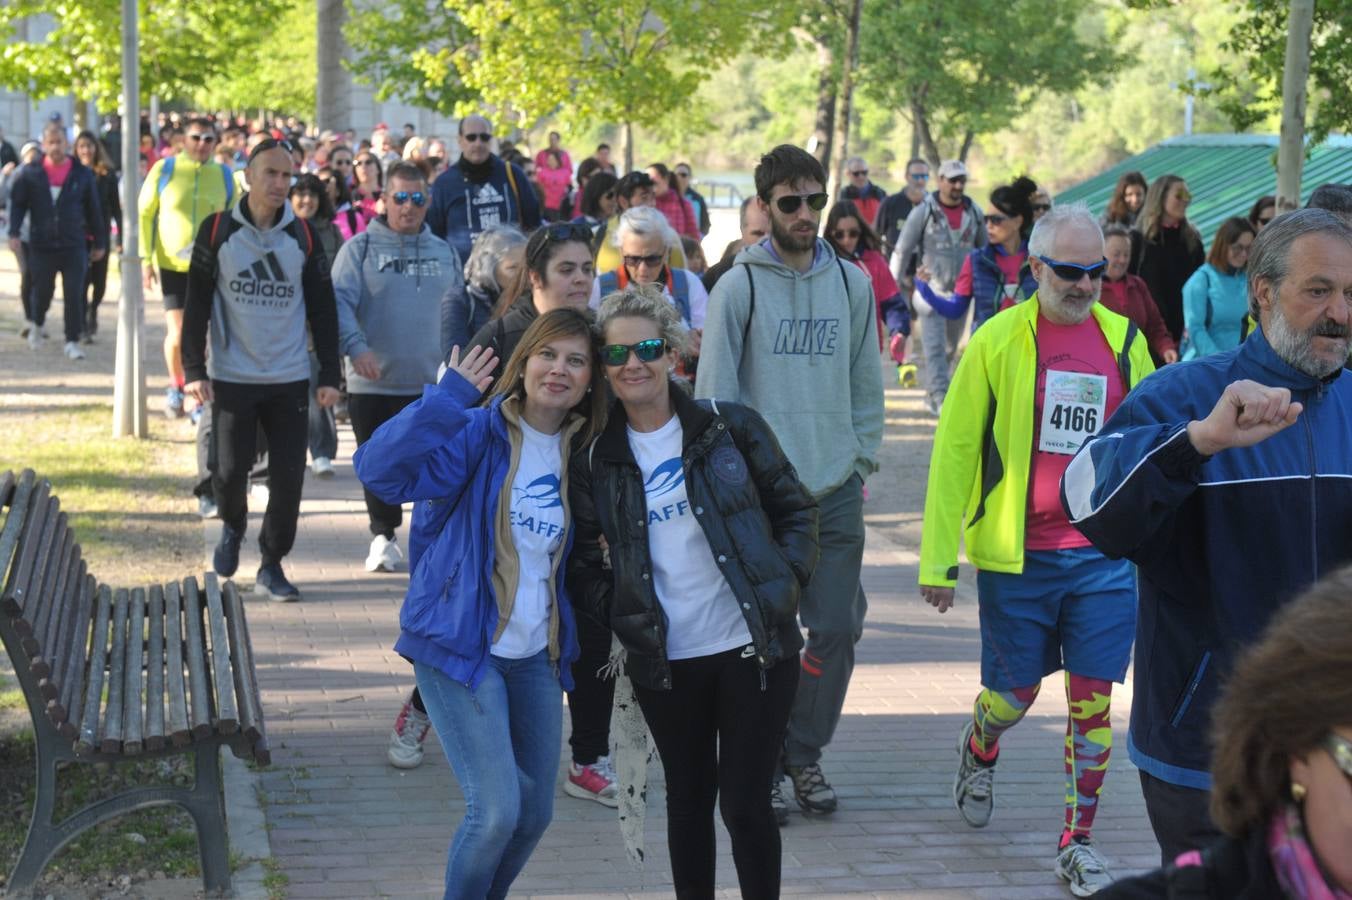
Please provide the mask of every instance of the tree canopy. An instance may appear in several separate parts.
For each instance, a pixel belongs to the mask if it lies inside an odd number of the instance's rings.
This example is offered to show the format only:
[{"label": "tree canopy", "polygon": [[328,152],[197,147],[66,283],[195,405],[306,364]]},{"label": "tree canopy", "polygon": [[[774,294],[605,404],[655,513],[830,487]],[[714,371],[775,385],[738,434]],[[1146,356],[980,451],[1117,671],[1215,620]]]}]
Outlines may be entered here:
[{"label": "tree canopy", "polygon": [[348,1],[348,19],[342,31],[352,56],[344,63],[357,80],[373,86],[377,100],[385,101],[394,98],[447,115],[454,115],[458,104],[471,101],[476,95],[463,84],[452,59],[454,51],[472,38],[459,18],[443,0],[387,0],[377,3]]}]

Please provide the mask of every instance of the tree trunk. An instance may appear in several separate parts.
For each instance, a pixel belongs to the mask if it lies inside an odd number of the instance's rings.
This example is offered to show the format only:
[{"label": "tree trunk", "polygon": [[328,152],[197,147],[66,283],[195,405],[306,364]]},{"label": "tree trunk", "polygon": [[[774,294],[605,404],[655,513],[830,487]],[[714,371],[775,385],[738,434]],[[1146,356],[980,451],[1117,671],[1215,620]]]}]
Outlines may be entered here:
[{"label": "tree trunk", "polygon": [[1291,0],[1289,9],[1288,32],[1282,89],[1283,107],[1278,155],[1278,167],[1276,200],[1278,214],[1300,207],[1301,181],[1304,158],[1305,119],[1314,7],[1314,0]]},{"label": "tree trunk", "polygon": [[911,147],[909,159],[915,159],[920,157],[921,147],[921,140],[919,128],[913,124],[911,135]]},{"label": "tree trunk", "polygon": [[911,102],[912,119],[917,137],[925,158],[928,162],[931,168],[937,171],[942,161],[941,155],[933,137],[928,121],[923,99],[923,87],[913,95]]},{"label": "tree trunk", "polygon": [[837,98],[834,71],[834,54],[828,37],[817,36],[817,57],[819,76],[817,107],[811,151],[825,169],[830,170]]},{"label": "tree trunk", "polygon": [[960,152],[958,159],[965,163],[974,140],[974,132],[969,130],[965,133]]},{"label": "tree trunk", "polygon": [[839,128],[840,136],[835,155],[835,164],[829,167],[828,197],[835,198],[844,179],[843,169],[849,153],[850,123],[852,107],[853,71],[857,63],[859,25],[861,14],[862,0],[853,0],[847,33],[843,69],[839,93],[840,101]]},{"label": "tree trunk", "polygon": [[627,121],[621,125],[620,135],[621,151],[624,162],[623,172],[627,173],[633,171],[634,150],[633,127],[631,122]]}]

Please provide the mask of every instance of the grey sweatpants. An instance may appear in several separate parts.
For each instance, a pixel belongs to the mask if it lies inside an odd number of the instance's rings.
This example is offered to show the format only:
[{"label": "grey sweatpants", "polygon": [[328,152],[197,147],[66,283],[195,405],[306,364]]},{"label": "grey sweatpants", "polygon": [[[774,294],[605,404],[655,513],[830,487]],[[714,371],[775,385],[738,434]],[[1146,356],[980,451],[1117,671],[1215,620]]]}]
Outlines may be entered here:
[{"label": "grey sweatpants", "polygon": [[938,314],[917,293],[915,306],[920,330],[924,386],[928,397],[932,398],[937,404],[942,403],[950,383],[954,358],[964,333],[968,327],[968,318],[948,319]]},{"label": "grey sweatpants", "polygon": [[864,540],[864,525],[862,517],[862,480],[856,473],[839,488],[819,500],[819,530],[820,558],[812,579],[800,597],[800,619],[808,634],[801,660],[800,677],[791,713],[785,749],[785,763],[798,768],[818,761],[838,725],[855,660],[855,645],[861,636],[867,603],[860,581]]}]

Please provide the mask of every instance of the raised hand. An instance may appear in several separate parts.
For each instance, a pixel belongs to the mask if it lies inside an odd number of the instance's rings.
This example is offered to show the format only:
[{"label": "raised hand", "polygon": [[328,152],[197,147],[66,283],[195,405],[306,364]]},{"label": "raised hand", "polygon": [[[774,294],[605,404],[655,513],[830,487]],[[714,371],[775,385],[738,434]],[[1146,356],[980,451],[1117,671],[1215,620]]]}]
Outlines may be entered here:
[{"label": "raised hand", "polygon": [[462,359],[458,344],[451,351],[448,368],[456,372],[477,389],[481,393],[486,390],[493,380],[490,374],[497,366],[498,360],[491,347],[474,347]]}]

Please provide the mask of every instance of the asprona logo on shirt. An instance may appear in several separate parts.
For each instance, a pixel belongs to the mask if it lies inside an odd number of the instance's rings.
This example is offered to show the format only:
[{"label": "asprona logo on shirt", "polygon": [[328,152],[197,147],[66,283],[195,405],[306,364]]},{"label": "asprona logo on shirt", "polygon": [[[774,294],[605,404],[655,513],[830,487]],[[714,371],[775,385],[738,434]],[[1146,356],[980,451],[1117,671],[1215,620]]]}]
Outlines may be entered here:
[{"label": "asprona logo on shirt", "polygon": [[551,538],[562,531],[562,513],[547,513],[546,510],[560,509],[562,505],[560,479],[552,474],[546,474],[534,480],[523,488],[514,488],[510,520],[513,527]]},{"label": "asprona logo on shirt", "polygon": [[653,471],[644,486],[649,508],[648,516],[649,524],[656,524],[687,514],[689,507],[688,500],[683,499],[673,504],[658,505],[659,498],[670,494],[684,485],[684,473],[681,457],[674,457],[659,464]]},{"label": "asprona logo on shirt", "polygon": [[532,481],[524,488],[513,488],[518,503],[528,503],[539,509],[562,507],[560,479],[552,474],[546,474]]}]

